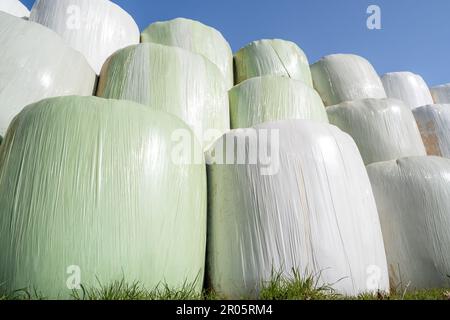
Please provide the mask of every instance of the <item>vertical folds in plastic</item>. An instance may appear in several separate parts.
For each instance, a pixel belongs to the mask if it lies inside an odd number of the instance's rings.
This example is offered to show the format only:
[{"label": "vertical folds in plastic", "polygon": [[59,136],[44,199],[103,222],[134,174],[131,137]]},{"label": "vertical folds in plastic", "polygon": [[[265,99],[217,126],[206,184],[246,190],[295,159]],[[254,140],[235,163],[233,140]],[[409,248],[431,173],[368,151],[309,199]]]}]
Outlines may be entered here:
[{"label": "vertical folds in plastic", "polygon": [[2,46],[0,53],[0,134],[4,134],[12,118],[27,105],[47,97],[69,95],[93,95],[96,78],[95,73],[81,54],[65,44],[56,33],[38,24],[31,22],[0,12],[0,42]]},{"label": "vertical folds in plastic", "polygon": [[132,17],[125,11],[114,3],[108,0],[36,0],[31,12],[30,20],[37,22],[53,30],[61,36],[67,44],[84,54],[93,69],[99,74],[103,64],[108,57],[117,50],[133,44],[138,44],[140,40],[140,34],[139,29]]},{"label": "vertical folds in plastic", "polygon": [[376,162],[394,160],[402,157],[413,156],[426,156],[426,151],[422,139],[412,112],[402,101],[393,99],[366,99],[354,101],[346,102],[327,108],[327,111],[330,122],[349,134],[353,137],[360,151],[366,165]]},{"label": "vertical folds in plastic", "polygon": [[29,17],[30,13],[27,7],[18,0],[1,0],[0,3],[0,10],[1,12],[5,12],[14,16],[21,18],[25,17]]},{"label": "vertical folds in plastic", "polygon": [[255,77],[267,75],[274,75],[283,76],[297,80],[301,80],[312,87],[312,82],[308,59],[303,51],[293,42],[277,39],[269,40],[266,39],[252,42],[237,52],[234,57],[235,67],[235,83],[238,84],[245,80]]},{"label": "vertical folds in plastic", "polygon": [[431,93],[435,104],[450,104],[450,83],[448,84],[441,85],[431,88],[430,91]]},{"label": "vertical folds in plastic", "polygon": [[[198,292],[202,287],[206,242],[206,175],[204,163],[190,164],[191,158],[182,153],[175,163],[172,158],[171,132],[180,128],[191,131],[182,121],[172,115],[127,101],[107,100],[91,97],[65,97],[45,100],[26,108],[14,121],[6,137],[0,153],[0,206],[2,210],[0,217],[0,280],[2,292],[20,289],[36,289],[47,298],[67,298],[73,292],[66,286],[71,274],[78,270],[82,285],[89,287],[107,286],[115,281],[138,282],[149,289],[166,284],[175,289],[195,282]],[[199,159],[203,159],[199,143],[194,139],[193,144],[200,153]]]},{"label": "vertical folds in plastic", "polygon": [[[260,288],[261,283],[270,279],[272,271],[290,274],[293,267],[303,274],[320,276],[320,283],[332,284],[338,292],[354,295],[374,290],[387,291],[389,287],[385,254],[377,210],[366,170],[357,148],[351,137],[331,125],[305,120],[288,120],[259,125],[252,129],[232,131],[223,136],[207,154],[209,199],[208,258],[208,275],[213,288],[218,292],[232,298],[254,297]],[[367,285],[367,271],[373,269],[379,271],[379,282],[373,287]],[[259,152],[259,161],[248,160],[243,164],[236,159],[255,159],[255,152]],[[237,139],[236,145],[228,143]],[[225,158],[234,160],[225,162]]]},{"label": "vertical folds in plastic", "polygon": [[158,43],[163,45],[174,46],[182,48],[202,55],[207,58],[212,62],[220,69],[226,80],[227,85],[227,89],[231,88],[234,84],[233,75],[233,55],[230,46],[220,32],[213,28],[205,25],[199,22],[183,18],[178,18],[173,20],[162,22],[157,22],[152,24],[142,32],[141,36],[142,42],[149,42]]},{"label": "vertical folds in plastic", "polygon": [[247,128],[262,123],[272,121],[292,119],[298,119],[315,120],[328,123],[328,120],[323,102],[317,92],[303,82],[279,76],[263,76],[249,79],[239,84],[229,91],[231,122],[231,128]]},{"label": "vertical folds in plastic", "polygon": [[448,287],[450,283],[450,232],[450,160],[438,157],[411,157],[395,161],[376,163],[367,167],[377,204],[383,233],[391,281],[391,285],[412,289],[437,288]]}]

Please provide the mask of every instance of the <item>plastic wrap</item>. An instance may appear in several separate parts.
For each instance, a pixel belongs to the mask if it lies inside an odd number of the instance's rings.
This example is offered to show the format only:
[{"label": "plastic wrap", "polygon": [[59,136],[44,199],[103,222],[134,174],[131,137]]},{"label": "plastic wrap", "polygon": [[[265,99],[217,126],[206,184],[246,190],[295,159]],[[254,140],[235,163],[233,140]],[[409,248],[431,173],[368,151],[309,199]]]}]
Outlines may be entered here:
[{"label": "plastic wrap", "polygon": [[26,6],[19,1],[17,0],[1,0],[0,3],[0,11],[22,18],[25,17],[29,17],[30,13],[30,12]]},{"label": "plastic wrap", "polygon": [[235,83],[238,84],[243,81],[255,77],[269,75],[273,75],[284,76],[292,79],[304,81],[308,85],[312,86],[312,82],[308,59],[303,51],[293,42],[278,39],[268,40],[267,39],[252,42],[248,45],[237,52],[234,57],[235,67]]},{"label": "plastic wrap", "polygon": [[346,102],[327,108],[327,111],[330,122],[349,134],[353,137],[360,151],[366,165],[376,162],[394,160],[402,157],[413,156],[426,156],[426,151],[422,139],[412,112],[402,101],[393,99],[366,99]]},{"label": "plastic wrap", "polygon": [[83,53],[97,74],[99,74],[103,64],[107,58],[117,50],[140,42],[140,34],[139,29],[132,17],[125,11],[114,3],[108,0],[36,0],[31,12],[30,19],[47,27],[55,31],[72,47]]},{"label": "plastic wrap", "polygon": [[348,54],[335,54],[326,56],[311,66],[311,71],[315,89],[317,90],[326,106],[338,104],[342,102],[370,98],[378,99],[387,97],[380,79],[372,65],[364,58],[356,55]]},{"label": "plastic wrap", "polygon": [[271,121],[293,119],[298,119],[315,120],[328,123],[328,119],[326,113],[322,100],[316,91],[302,82],[279,76],[266,76],[252,78],[241,83],[229,91],[231,123],[231,128],[245,128],[262,123]]},{"label": "plastic wrap", "polygon": [[199,22],[188,19],[178,18],[170,21],[152,23],[141,35],[142,42],[149,42],[158,43],[164,45],[179,47],[202,55],[217,65],[224,76],[227,84],[227,89],[231,88],[234,84],[233,75],[233,55],[230,46],[220,32],[213,28],[205,25]]},{"label": "plastic wrap", "polygon": [[413,110],[413,113],[415,117],[421,133],[423,141],[427,150],[428,155],[435,155],[450,158],[450,104],[442,104],[440,105],[432,105],[420,107]]},{"label": "plastic wrap", "polygon": [[96,75],[82,55],[65,44],[56,33],[40,25],[0,12],[0,42],[2,46],[0,53],[0,134],[4,134],[12,118],[27,105],[47,97],[77,94],[82,95],[92,95],[94,90]]},{"label": "plastic wrap", "polygon": [[185,284],[196,283],[195,288],[200,292],[204,271],[206,240],[206,173],[200,145],[195,138],[193,144],[199,152],[201,161],[190,165],[191,158],[185,153],[180,153],[176,163],[172,157],[172,134],[174,130],[184,129],[191,132],[183,122],[172,115],[127,101],[107,100],[94,97],[67,97],[44,100],[27,108],[13,121],[0,152],[0,206],[2,210],[0,217],[0,288],[1,292],[22,289],[35,290],[47,298],[68,297],[72,292],[67,285],[75,286],[78,279],[84,287],[110,286],[113,281],[138,282],[149,290],[166,283],[170,288],[179,288]]},{"label": "plastic wrap", "polygon": [[202,56],[183,49],[151,43],[146,43],[135,46],[131,46],[117,52],[108,59],[101,73],[97,95],[102,97],[131,100],[169,112],[179,117],[192,127],[199,139],[206,147],[214,140],[211,136],[218,138],[230,128],[228,96],[225,81],[219,69],[211,62]]},{"label": "plastic wrap", "polygon": [[450,280],[450,159],[435,157],[411,157],[395,161],[376,163],[367,167],[376,199],[382,227],[391,281],[391,285],[412,290],[416,289],[449,287]]},{"label": "plastic wrap", "polygon": [[433,100],[429,88],[421,76],[408,72],[394,72],[383,75],[382,80],[387,96],[390,98],[398,99],[403,101],[412,109],[426,105],[433,104]]},{"label": "plastic wrap", "polygon": [[450,104],[450,83],[434,87],[430,89],[431,94],[435,104]]},{"label": "plastic wrap", "polygon": [[[270,279],[272,272],[290,274],[293,267],[303,275],[315,275],[320,283],[330,284],[339,292],[352,295],[375,290],[387,291],[389,288],[386,261],[378,215],[367,173],[357,148],[351,137],[331,125],[305,120],[288,120],[257,125],[253,140],[247,138],[248,132],[242,129],[230,131],[216,143],[216,147],[207,153],[208,171],[209,210],[208,223],[208,276],[213,288],[218,292],[232,298],[254,297],[262,282]],[[221,150],[221,145],[226,145],[226,151],[236,149],[223,141],[236,139],[247,142],[236,145],[237,156]],[[252,156],[255,146],[259,146],[259,161],[237,162],[240,150],[242,158]],[[377,281],[368,285],[368,273],[377,270]],[[236,160],[225,162],[226,157]],[[263,160],[266,153],[272,156]]]}]

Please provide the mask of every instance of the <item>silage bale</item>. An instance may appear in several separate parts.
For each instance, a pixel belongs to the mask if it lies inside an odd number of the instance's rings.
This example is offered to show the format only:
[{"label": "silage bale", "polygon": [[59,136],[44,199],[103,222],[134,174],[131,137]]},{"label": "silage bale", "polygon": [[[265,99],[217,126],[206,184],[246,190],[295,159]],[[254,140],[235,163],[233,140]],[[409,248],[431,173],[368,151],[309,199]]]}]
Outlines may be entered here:
[{"label": "silage bale", "polygon": [[204,141],[205,147],[228,130],[230,126],[228,97],[225,81],[219,69],[211,62],[202,56],[180,48],[167,46],[151,43],[145,43],[135,46],[131,46],[117,52],[109,58],[101,72],[97,95],[106,98],[123,99],[137,102],[169,112],[179,117],[192,127],[200,141]]},{"label": "silage bale", "polygon": [[96,75],[82,55],[65,44],[56,33],[38,24],[31,22],[0,12],[0,42],[2,46],[0,53],[0,134],[4,134],[13,117],[27,105],[47,97],[67,95],[92,95],[94,90]]},{"label": "silage bale", "polygon": [[434,105],[430,105],[417,108],[412,111],[418,124],[428,155],[442,156],[443,157],[450,158],[450,104],[438,104]]},{"label": "silage bale", "polygon": [[[376,290],[387,291],[389,287],[383,242],[375,203],[366,170],[357,148],[351,137],[331,125],[305,120],[287,120],[259,125],[253,129],[238,129],[224,135],[207,154],[209,199],[208,227],[208,275],[213,289],[229,298],[255,297],[263,282],[271,279],[272,273],[291,274],[293,267],[303,276],[312,274],[319,284],[330,284],[340,293],[352,295]],[[377,271],[377,283],[368,285],[368,273]],[[228,142],[235,139],[239,141],[236,146]],[[254,159],[243,162],[235,160],[247,158]],[[258,162],[254,160],[257,152],[259,152]]]},{"label": "silage bale", "polygon": [[404,101],[410,109],[426,105],[433,104],[433,100],[429,88],[421,76],[408,72],[394,72],[383,75],[382,80],[387,96],[390,98],[398,99]]},{"label": "silage bale", "polygon": [[41,24],[57,32],[64,40],[68,44],[83,54],[97,74],[99,74],[103,64],[107,58],[117,50],[140,42],[140,34],[139,29],[133,18],[129,14],[116,4],[108,0],[36,0],[31,12],[30,20]]},{"label": "silage bale", "polygon": [[357,100],[369,98],[373,98],[377,99],[386,98],[386,94],[380,79],[370,62],[362,57],[351,54],[335,54],[326,56],[311,66],[311,70],[314,86],[322,98],[325,106],[335,105],[346,101]]},{"label": "silage bale", "polygon": [[252,42],[237,52],[234,57],[235,69],[235,84],[238,84],[245,80],[255,77],[267,75],[274,75],[283,76],[297,80],[301,80],[312,87],[312,82],[308,59],[303,51],[293,42],[279,39],[265,39]]},{"label": "silage bale", "polygon": [[198,164],[193,163],[187,153],[180,153],[177,159],[172,158],[172,131],[181,129],[192,132],[181,120],[167,113],[126,101],[108,100],[91,97],[66,97],[45,100],[28,107],[16,117],[8,132],[0,153],[0,206],[2,210],[0,217],[0,288],[2,292],[20,289],[36,290],[47,298],[68,297],[72,292],[65,284],[76,285],[76,271],[80,271],[81,284],[88,288],[111,285],[113,281],[137,282],[148,289],[167,284],[171,289],[195,283],[194,289],[198,293],[202,287],[206,240],[206,173],[200,144],[194,138],[192,144],[199,153]]},{"label": "silage bale", "polygon": [[394,160],[401,157],[414,156],[426,156],[426,151],[420,133],[413,115],[411,111],[402,101],[393,99],[366,99],[346,102],[327,108],[327,111],[330,122],[349,134],[353,137],[360,151],[366,165],[376,162]]},{"label": "silage bale", "polygon": [[438,157],[412,157],[393,161],[376,163],[367,167],[377,204],[381,222],[389,268],[391,285],[413,290],[418,289],[449,287],[450,283],[450,167],[450,160]]},{"label": "silage bale", "polygon": [[262,123],[271,121],[293,119],[307,119],[329,123],[323,103],[317,92],[303,82],[279,76],[264,76],[249,79],[239,84],[229,91],[231,123],[231,128],[245,128]]},{"label": "silage bale", "polygon": [[5,12],[12,15],[20,18],[29,17],[30,13],[30,12],[27,7],[18,0],[1,0],[0,3],[0,11]]},{"label": "silage bale", "polygon": [[450,83],[433,87],[430,90],[432,96],[435,104],[450,104]]},{"label": "silage bale", "polygon": [[221,33],[215,29],[193,20],[182,18],[179,18],[168,21],[158,22],[152,24],[141,33],[141,42],[149,42],[178,47],[200,54],[207,58],[217,66],[221,71],[227,83],[227,89],[231,88],[234,84],[233,73],[233,54],[230,46]]}]

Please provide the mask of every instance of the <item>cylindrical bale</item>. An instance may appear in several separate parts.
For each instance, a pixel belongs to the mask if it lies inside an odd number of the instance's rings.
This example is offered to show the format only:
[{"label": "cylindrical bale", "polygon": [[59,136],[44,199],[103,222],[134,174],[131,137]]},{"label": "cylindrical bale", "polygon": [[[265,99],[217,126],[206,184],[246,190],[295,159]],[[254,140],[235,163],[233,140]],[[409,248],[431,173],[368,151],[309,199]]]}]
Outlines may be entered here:
[{"label": "cylindrical bale", "polygon": [[64,97],[44,100],[26,108],[17,116],[9,129],[0,153],[0,206],[2,210],[0,217],[0,280],[2,293],[20,289],[38,292],[47,298],[66,298],[72,294],[72,287],[80,284],[86,288],[107,287],[116,281],[136,282],[150,290],[158,285],[176,288],[192,284],[198,292],[202,288],[206,243],[206,171],[200,144],[194,138],[191,142],[199,154],[194,163],[188,153],[180,153],[176,159],[172,154],[173,144],[171,137],[173,131],[182,129],[193,136],[190,129],[179,119],[167,113],[126,101],[108,100],[92,97]]},{"label": "cylindrical bale", "polygon": [[377,204],[380,217],[392,286],[412,290],[419,289],[448,287],[450,283],[450,222],[450,160],[438,157],[411,157],[393,161],[376,163],[367,167]]},{"label": "cylindrical bale", "polygon": [[182,48],[202,55],[214,63],[221,71],[227,83],[227,89],[231,88],[234,84],[233,73],[233,54],[230,46],[226,40],[220,32],[213,28],[193,20],[182,18],[178,18],[173,20],[161,22],[157,22],[152,24],[142,32],[141,37],[142,42],[149,42],[158,43],[163,45],[174,46]]},{"label": "cylindrical bale", "polygon": [[18,0],[1,0],[0,3],[0,11],[5,12],[14,16],[21,18],[25,17],[29,17],[30,13],[30,12],[27,7]]},{"label": "cylindrical bale", "polygon": [[131,46],[117,52],[109,58],[101,72],[97,95],[106,98],[123,99],[138,102],[174,114],[186,122],[194,131],[206,147],[216,138],[218,138],[230,128],[229,106],[226,85],[220,70],[211,62],[202,56],[180,48],[150,43],[145,43],[135,46]]},{"label": "cylindrical bale", "polygon": [[389,98],[398,99],[404,101],[407,106],[411,109],[422,106],[433,104],[433,100],[429,88],[421,76],[410,72],[394,72],[383,75],[382,80],[386,93]]},{"label": "cylindrical bale", "polygon": [[432,87],[430,90],[432,96],[435,104],[450,104],[450,83],[438,86]]},{"label": "cylindrical bale", "polygon": [[0,42],[2,46],[0,52],[0,134],[4,134],[13,117],[27,105],[48,97],[68,95],[92,95],[95,88],[96,76],[86,60],[80,53],[65,44],[56,33],[38,24],[31,22],[0,12]]},{"label": "cylindrical bale", "polygon": [[[207,153],[209,198],[208,229],[208,277],[213,289],[228,298],[255,297],[264,282],[270,280],[273,274],[290,275],[294,268],[302,277],[312,275],[319,284],[331,285],[338,292],[349,295],[378,290],[385,291],[389,290],[385,251],[376,206],[365,167],[354,141],[347,135],[332,125],[306,120],[286,120],[259,125],[253,128],[233,130],[217,141],[216,146]],[[376,281],[369,284],[367,280],[368,272],[377,272]]]},{"label": "cylindrical bale", "polygon": [[314,86],[322,98],[325,106],[329,106],[338,104],[347,101],[371,98],[379,99],[387,97],[380,79],[372,65],[364,58],[356,55],[348,54],[332,54],[324,57],[320,60],[312,65],[311,69]]},{"label": "cylindrical bale", "polygon": [[402,157],[413,156],[425,156],[426,152],[417,124],[411,111],[402,101],[393,99],[365,99],[346,102],[327,108],[327,111],[330,122],[349,134],[353,137],[360,151],[366,165],[376,162],[394,160]]},{"label": "cylindrical bale", "polygon": [[245,80],[255,77],[267,75],[273,75],[284,76],[293,79],[302,81],[312,87],[312,82],[308,59],[305,54],[295,43],[279,39],[265,39],[252,42],[237,52],[234,57],[235,69],[235,83],[238,84]]},{"label": "cylindrical bale", "polygon": [[53,30],[61,36],[65,42],[83,54],[97,74],[99,74],[103,64],[110,55],[120,49],[140,42],[140,34],[139,29],[133,18],[129,14],[116,4],[108,0],[36,0],[31,12],[30,20],[41,24]]},{"label": "cylindrical bale", "polygon": [[440,104],[436,105],[430,105],[417,108],[412,110],[420,130],[428,155],[442,156],[443,157],[450,158],[450,104]]},{"label": "cylindrical bale", "polygon": [[303,82],[279,76],[265,76],[252,78],[241,83],[230,90],[229,92],[231,123],[231,128],[245,128],[262,123],[271,121],[293,119],[297,119],[314,120],[329,123],[323,103],[317,92]]}]

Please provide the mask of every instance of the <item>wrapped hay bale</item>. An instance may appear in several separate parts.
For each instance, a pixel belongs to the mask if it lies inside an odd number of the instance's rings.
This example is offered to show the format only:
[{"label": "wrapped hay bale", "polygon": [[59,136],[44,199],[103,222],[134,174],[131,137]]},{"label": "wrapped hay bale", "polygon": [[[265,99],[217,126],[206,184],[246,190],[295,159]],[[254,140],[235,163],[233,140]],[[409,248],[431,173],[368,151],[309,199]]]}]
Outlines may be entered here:
[{"label": "wrapped hay bale", "polygon": [[27,105],[47,97],[69,95],[93,95],[96,78],[95,73],[81,54],[63,43],[59,36],[52,31],[40,25],[0,12],[0,42],[2,46],[0,53],[0,134],[4,134],[13,117]]},{"label": "wrapped hay bale", "polygon": [[326,56],[311,66],[311,70],[314,86],[322,98],[325,106],[331,106],[346,101],[373,98],[377,99],[386,98],[386,94],[380,79],[372,65],[365,59],[359,56],[350,54],[334,54]]},{"label": "wrapped hay bale", "polygon": [[383,75],[382,80],[387,96],[390,98],[398,99],[404,101],[407,106],[411,109],[426,105],[433,104],[433,100],[429,88],[421,76],[408,72],[394,72]]},{"label": "wrapped hay bale", "polygon": [[418,124],[422,137],[424,143],[428,153],[428,155],[435,155],[450,158],[450,104],[442,104],[438,105],[430,105],[417,108],[412,111]]},{"label": "wrapped hay bale", "polygon": [[297,80],[301,80],[312,87],[312,82],[308,59],[303,51],[293,42],[277,39],[269,40],[266,39],[252,42],[237,52],[234,57],[235,67],[235,83],[238,84],[245,80],[255,77],[267,75],[274,75],[283,76]]},{"label": "wrapped hay bale", "polygon": [[142,32],[141,36],[142,42],[151,42],[169,46],[176,46],[202,55],[214,63],[221,71],[227,83],[227,89],[231,88],[234,84],[233,75],[233,54],[230,46],[220,32],[213,28],[193,20],[181,18],[163,22],[157,22],[152,24]]},{"label": "wrapped hay bale", "polygon": [[97,94],[102,97],[135,101],[176,115],[190,125],[200,140],[204,142],[205,147],[228,130],[230,126],[228,97],[225,81],[219,69],[211,62],[202,56],[183,49],[151,43],[146,43],[135,46],[131,46],[117,52],[108,59],[101,73]]},{"label": "wrapped hay bale", "polygon": [[77,278],[85,288],[111,285],[115,281],[136,282],[149,289],[166,284],[172,289],[194,283],[196,292],[202,288],[206,240],[206,174],[200,144],[193,138],[194,150],[198,150],[200,155],[198,164],[190,164],[192,159],[182,152],[176,163],[172,157],[172,131],[182,129],[192,132],[183,122],[172,115],[127,101],[107,100],[91,97],[67,97],[44,100],[24,109],[12,123],[0,152],[0,206],[2,210],[0,217],[0,280],[2,292],[23,289],[36,290],[49,299],[70,297]]},{"label": "wrapped hay bale", "polygon": [[[208,276],[213,289],[229,298],[255,297],[263,282],[271,279],[272,273],[290,274],[294,268],[303,276],[313,274],[319,284],[330,284],[340,293],[352,295],[377,290],[385,291],[389,289],[385,252],[376,207],[367,173],[357,148],[350,136],[331,125],[305,120],[288,120],[259,125],[252,129],[238,129],[225,134],[207,154],[209,199],[208,227]],[[369,284],[367,280],[369,270],[377,270],[376,281]]]},{"label": "wrapped hay bale", "polygon": [[390,273],[391,285],[411,289],[442,288],[450,285],[450,167],[450,159],[435,157],[412,157],[393,161],[376,163],[367,167],[371,181],[379,212]]},{"label": "wrapped hay bale", "polygon": [[271,121],[293,119],[306,119],[315,120],[328,123],[326,112],[322,100],[316,91],[302,82],[284,77],[276,76],[265,76],[252,78],[241,83],[230,90],[229,92],[231,123],[231,128],[245,128],[262,123]]},{"label": "wrapped hay bale", "polygon": [[435,104],[450,104],[450,83],[434,87],[430,89],[431,94],[433,98]]},{"label": "wrapped hay bale", "polygon": [[14,16],[21,18],[25,17],[29,17],[30,13],[27,7],[18,0],[1,0],[0,3],[0,11],[5,12]]},{"label": "wrapped hay bale", "polygon": [[53,30],[61,36],[65,42],[83,54],[97,74],[99,74],[103,64],[107,58],[117,50],[140,42],[140,34],[139,29],[132,17],[125,11],[116,4],[108,0],[36,0],[31,12],[30,20],[41,24]]},{"label": "wrapped hay bale", "polygon": [[402,101],[393,99],[366,99],[346,102],[327,108],[327,111],[330,122],[349,134],[353,137],[360,151],[366,165],[376,162],[399,159],[400,157],[415,156],[426,156],[426,151],[422,139],[412,112]]}]

